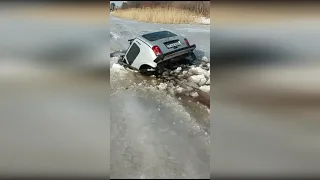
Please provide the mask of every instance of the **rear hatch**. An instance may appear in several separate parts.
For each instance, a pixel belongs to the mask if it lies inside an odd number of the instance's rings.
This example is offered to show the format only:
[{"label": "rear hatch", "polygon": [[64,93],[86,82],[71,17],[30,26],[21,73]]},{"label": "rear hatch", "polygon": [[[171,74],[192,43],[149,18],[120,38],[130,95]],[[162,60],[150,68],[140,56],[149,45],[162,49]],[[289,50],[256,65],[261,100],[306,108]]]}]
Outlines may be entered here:
[{"label": "rear hatch", "polygon": [[163,54],[164,54],[187,47],[187,45],[182,36],[179,36],[171,32],[167,31],[159,31],[161,32],[156,32],[148,34],[141,36],[143,37],[149,41],[150,41],[153,46],[159,46]]}]

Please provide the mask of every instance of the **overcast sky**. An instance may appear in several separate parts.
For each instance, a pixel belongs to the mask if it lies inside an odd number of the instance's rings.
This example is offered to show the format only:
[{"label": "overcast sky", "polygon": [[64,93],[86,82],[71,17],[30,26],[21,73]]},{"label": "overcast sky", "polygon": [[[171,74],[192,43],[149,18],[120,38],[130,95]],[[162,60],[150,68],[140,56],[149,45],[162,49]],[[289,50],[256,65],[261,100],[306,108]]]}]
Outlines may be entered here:
[{"label": "overcast sky", "polygon": [[111,3],[115,3],[116,6],[121,6],[124,1],[110,1],[110,5]]}]

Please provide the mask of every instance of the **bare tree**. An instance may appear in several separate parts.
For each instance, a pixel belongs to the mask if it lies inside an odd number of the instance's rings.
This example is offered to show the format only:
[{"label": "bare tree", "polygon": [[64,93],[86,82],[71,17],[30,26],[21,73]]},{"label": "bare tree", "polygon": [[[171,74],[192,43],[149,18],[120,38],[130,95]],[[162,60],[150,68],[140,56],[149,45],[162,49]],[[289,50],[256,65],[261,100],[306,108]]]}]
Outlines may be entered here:
[{"label": "bare tree", "polygon": [[172,6],[182,9],[192,11],[198,14],[201,14],[205,16],[210,16],[210,1],[175,1]]},{"label": "bare tree", "polygon": [[115,3],[111,3],[110,6],[110,10],[113,11],[114,11],[115,7]]},{"label": "bare tree", "polygon": [[139,1],[128,1],[128,4],[130,8],[140,8],[141,6],[141,2]]},{"label": "bare tree", "polygon": [[129,7],[129,6],[127,2],[123,2],[121,6],[121,9],[128,9]]}]

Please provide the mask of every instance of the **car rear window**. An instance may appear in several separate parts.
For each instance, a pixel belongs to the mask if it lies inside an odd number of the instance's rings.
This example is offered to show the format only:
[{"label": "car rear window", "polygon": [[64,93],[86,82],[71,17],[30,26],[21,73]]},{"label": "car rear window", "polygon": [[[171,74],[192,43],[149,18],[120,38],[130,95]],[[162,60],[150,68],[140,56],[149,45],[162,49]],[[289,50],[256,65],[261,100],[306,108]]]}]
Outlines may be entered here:
[{"label": "car rear window", "polygon": [[146,34],[141,36],[149,41],[155,41],[161,39],[172,37],[177,36],[177,35],[171,32],[167,31],[161,31],[152,33]]}]

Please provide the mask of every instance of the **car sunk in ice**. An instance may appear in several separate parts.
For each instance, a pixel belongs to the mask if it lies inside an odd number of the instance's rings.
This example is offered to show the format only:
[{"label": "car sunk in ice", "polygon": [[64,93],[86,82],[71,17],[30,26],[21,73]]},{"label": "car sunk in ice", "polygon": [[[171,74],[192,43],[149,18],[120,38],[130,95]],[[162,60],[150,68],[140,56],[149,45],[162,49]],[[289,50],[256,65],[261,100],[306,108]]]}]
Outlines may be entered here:
[{"label": "car sunk in ice", "polygon": [[[187,59],[187,57],[191,57],[193,61],[197,58],[193,52],[197,45],[190,45],[188,40],[184,37],[176,34],[170,31],[164,30],[141,35],[133,39],[129,39],[130,45],[126,52],[122,57],[119,62],[133,69],[138,70],[142,73],[162,73],[167,66],[173,63],[178,62],[183,59]],[[187,60],[191,63],[191,60]]]}]

